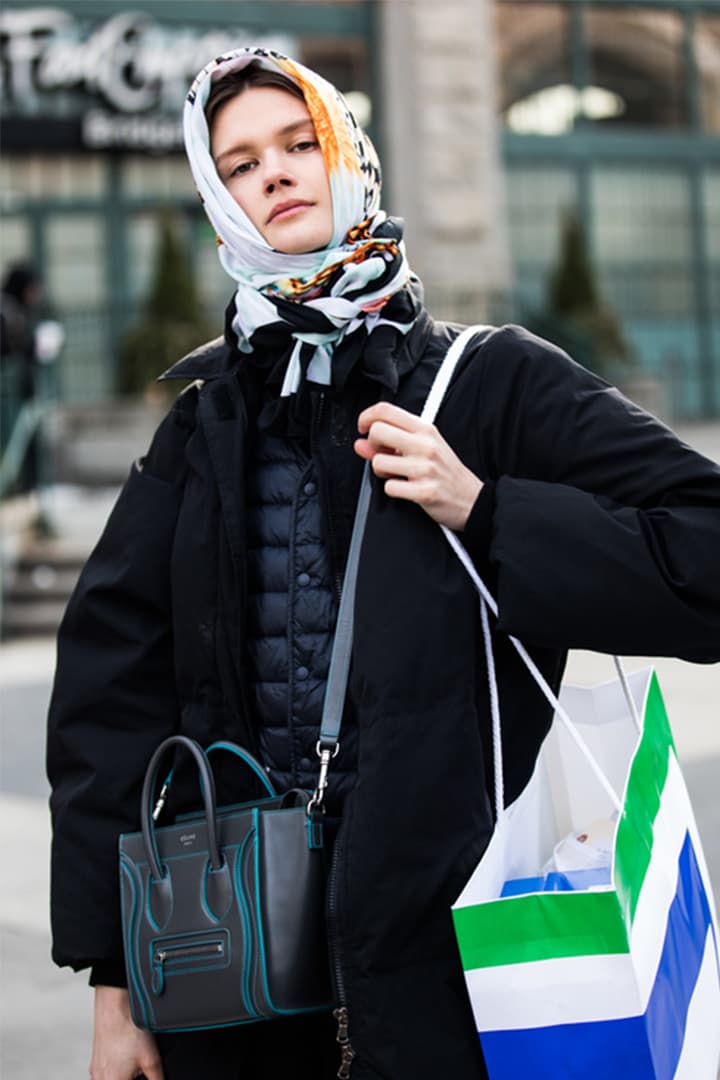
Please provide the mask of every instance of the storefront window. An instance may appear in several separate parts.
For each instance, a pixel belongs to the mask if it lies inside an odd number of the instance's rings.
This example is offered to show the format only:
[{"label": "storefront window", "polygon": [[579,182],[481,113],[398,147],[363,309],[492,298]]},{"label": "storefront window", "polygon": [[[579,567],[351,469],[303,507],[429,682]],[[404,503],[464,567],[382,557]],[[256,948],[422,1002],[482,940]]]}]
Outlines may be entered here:
[{"label": "storefront window", "polygon": [[126,218],[126,237],[128,264],[133,270],[128,276],[128,294],[129,308],[139,310],[143,305],[148,295],[155,264],[160,231],[158,213],[149,211],[144,213],[134,213]]},{"label": "storefront window", "polygon": [[699,96],[702,127],[708,132],[716,135],[720,134],[720,15],[708,15],[697,16],[695,42],[696,64],[699,83]]},{"label": "storefront window", "polygon": [[[217,324],[217,333],[221,332],[224,310],[234,290],[233,282],[220,264],[215,234],[198,202],[197,210],[190,213],[172,215],[176,238],[186,253],[196,284],[206,319]],[[157,212],[150,210],[128,214],[126,230],[129,265],[133,271],[128,276],[129,306],[132,312],[139,313],[148,297],[155,271],[160,230],[160,218]]]},{"label": "storefront window", "polygon": [[576,205],[576,181],[573,172],[568,169],[538,167],[530,169],[510,169],[507,178],[507,202],[514,258],[522,262],[552,263],[558,255],[562,215]]},{"label": "storefront window", "polygon": [[5,154],[2,164],[2,188],[5,197],[27,200],[73,201],[82,198],[100,198],[104,195],[105,181],[103,160],[99,155],[87,154],[47,154],[13,155]]},{"label": "storefront window", "polygon": [[72,400],[94,400],[106,396],[111,388],[112,375],[109,357],[106,319],[98,317],[98,312],[107,310],[107,294],[105,269],[104,222],[100,215],[75,213],[54,213],[47,218],[45,237],[48,263],[44,269],[48,295],[65,331],[66,337],[59,371],[62,397]]},{"label": "storefront window", "polygon": [[60,310],[89,310],[100,306],[106,300],[104,242],[104,222],[99,216],[86,214],[63,214],[51,216],[47,224],[46,239],[48,255],[47,275],[50,294]]},{"label": "storefront window", "polygon": [[29,222],[23,217],[19,216],[3,217],[0,227],[2,231],[2,263],[3,271],[11,264],[17,261],[25,261],[31,258]]},{"label": "storefront window", "polygon": [[[703,178],[704,209],[707,225],[706,238],[707,236],[708,253],[713,262],[720,264],[720,171],[708,171]],[[720,303],[717,309],[720,310]]]},{"label": "storefront window", "polygon": [[495,13],[498,48],[499,95],[501,116],[509,130],[537,134],[558,134],[572,127],[574,109],[573,100],[571,54],[569,40],[569,15],[566,5],[559,3],[539,3],[504,0],[496,5]]},{"label": "storefront window", "polygon": [[622,314],[638,315],[685,315],[692,309],[692,243],[690,189],[687,177],[679,172],[607,167],[594,170],[592,180],[593,222],[593,248],[598,264],[603,294],[611,305]]},{"label": "storefront window", "polygon": [[703,198],[705,219],[707,223],[706,236],[708,258],[711,299],[711,307],[715,314],[715,324],[718,343],[720,347],[720,171],[707,171],[703,178]]},{"label": "storefront window", "polygon": [[577,185],[574,173],[569,169],[537,166],[508,169],[507,178],[507,206],[511,246],[516,275],[517,290],[524,307],[537,310],[543,307],[547,273],[558,258],[563,215],[577,206]]},{"label": "storefront window", "polygon": [[194,184],[188,163],[184,155],[171,156],[154,158],[140,155],[126,157],[123,162],[122,173],[123,194],[130,197],[175,200],[179,197],[186,197],[191,200],[196,197]]},{"label": "storefront window", "polygon": [[673,128],[685,125],[689,119],[685,89],[684,30],[682,16],[677,12],[643,10],[638,8],[596,6],[584,11],[583,29],[588,61],[588,81],[592,86],[615,95],[622,106],[611,116],[586,118],[614,125]]}]

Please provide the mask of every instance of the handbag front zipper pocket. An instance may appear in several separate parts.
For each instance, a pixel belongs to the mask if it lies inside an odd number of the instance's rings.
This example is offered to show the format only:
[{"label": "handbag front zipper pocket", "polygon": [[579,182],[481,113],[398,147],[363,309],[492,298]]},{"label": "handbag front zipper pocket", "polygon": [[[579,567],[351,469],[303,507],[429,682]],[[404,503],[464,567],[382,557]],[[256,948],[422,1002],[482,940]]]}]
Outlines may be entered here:
[{"label": "handbag front zipper pocket", "polygon": [[214,932],[208,936],[160,939],[153,942],[151,962],[152,974],[152,991],[157,997],[164,992],[166,976],[204,971],[218,967],[225,967],[229,961],[229,951],[227,937],[227,932]]}]

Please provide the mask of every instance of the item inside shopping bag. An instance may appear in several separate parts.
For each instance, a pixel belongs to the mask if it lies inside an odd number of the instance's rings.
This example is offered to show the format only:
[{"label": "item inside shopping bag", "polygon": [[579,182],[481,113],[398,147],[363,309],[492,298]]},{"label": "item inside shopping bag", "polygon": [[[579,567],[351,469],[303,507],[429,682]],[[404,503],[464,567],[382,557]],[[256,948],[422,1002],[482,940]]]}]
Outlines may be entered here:
[{"label": "item inside shopping bag", "polygon": [[543,866],[540,875],[511,879],[506,881],[501,892],[501,898],[540,892],[567,891],[581,891],[611,885],[612,850],[616,819],[616,815],[612,818],[595,820],[586,829],[571,832],[557,843],[550,858]]},{"label": "item inside shopping bag", "polygon": [[552,872],[541,876],[512,879],[505,882],[500,894],[502,898],[519,895],[542,892],[569,891],[585,891],[589,889],[607,886],[611,885],[611,872],[609,866],[605,868],[560,872]]}]

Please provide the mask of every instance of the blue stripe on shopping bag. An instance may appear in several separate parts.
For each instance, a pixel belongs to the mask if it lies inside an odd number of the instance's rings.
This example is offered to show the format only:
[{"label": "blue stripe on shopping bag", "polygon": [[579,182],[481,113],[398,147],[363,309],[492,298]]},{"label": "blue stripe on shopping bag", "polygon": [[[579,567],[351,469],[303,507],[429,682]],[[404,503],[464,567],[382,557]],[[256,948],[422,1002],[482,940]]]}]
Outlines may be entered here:
[{"label": "blue stripe on shopping bag", "polygon": [[636,1017],[529,1029],[483,1032],[480,1036],[491,1080],[511,1080],[535,1074],[603,1080],[615,1080],[619,1077],[632,1076],[634,1080],[671,1080],[679,1061],[690,1000],[699,974],[709,929],[713,932],[710,907],[690,836],[686,834],[678,865],[678,887],[669,912],[667,929],[659,965],[645,1014]]}]

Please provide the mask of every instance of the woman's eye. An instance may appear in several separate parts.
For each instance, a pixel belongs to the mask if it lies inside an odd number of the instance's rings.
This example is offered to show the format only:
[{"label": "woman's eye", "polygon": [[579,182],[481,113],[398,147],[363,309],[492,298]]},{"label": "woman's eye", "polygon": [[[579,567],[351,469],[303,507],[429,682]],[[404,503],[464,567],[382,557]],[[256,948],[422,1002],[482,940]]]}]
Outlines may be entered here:
[{"label": "woman's eye", "polygon": [[234,166],[229,174],[228,179],[232,178],[236,176],[243,175],[250,171],[256,164],[254,161],[246,161]]},{"label": "woman's eye", "polygon": [[318,143],[317,140],[312,140],[308,139],[306,140],[302,140],[293,146],[293,150],[296,151],[302,152],[314,149],[318,147]]}]

